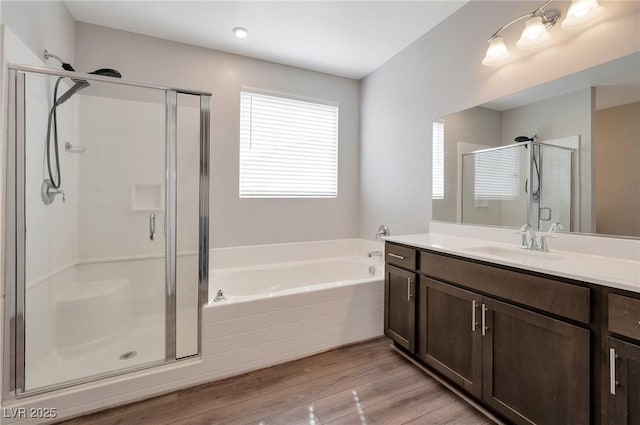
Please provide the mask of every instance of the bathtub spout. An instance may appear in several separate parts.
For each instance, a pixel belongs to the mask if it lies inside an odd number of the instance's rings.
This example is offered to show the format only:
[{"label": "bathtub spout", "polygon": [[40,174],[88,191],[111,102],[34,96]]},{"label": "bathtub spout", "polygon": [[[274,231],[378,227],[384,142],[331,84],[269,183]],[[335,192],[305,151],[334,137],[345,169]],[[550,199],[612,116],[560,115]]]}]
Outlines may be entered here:
[{"label": "bathtub spout", "polygon": [[383,252],[379,250],[377,251],[370,251],[367,253],[367,257],[371,258],[372,257],[381,257],[382,259],[383,253]]},{"label": "bathtub spout", "polygon": [[224,300],[226,300],[226,297],[225,297],[222,289],[219,289],[214,299],[213,300],[214,302],[218,302]]}]

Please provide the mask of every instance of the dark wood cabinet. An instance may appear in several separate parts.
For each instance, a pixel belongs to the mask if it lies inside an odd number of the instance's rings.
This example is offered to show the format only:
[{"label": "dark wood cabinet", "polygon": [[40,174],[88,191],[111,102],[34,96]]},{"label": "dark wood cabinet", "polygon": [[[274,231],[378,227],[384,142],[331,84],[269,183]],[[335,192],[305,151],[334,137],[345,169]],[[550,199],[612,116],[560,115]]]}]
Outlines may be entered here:
[{"label": "dark wood cabinet", "polygon": [[410,246],[387,243],[386,260],[385,332],[399,346],[411,352],[411,356],[459,387],[482,405],[511,424],[640,425],[640,294],[633,292],[500,265]]},{"label": "dark wood cabinet", "polygon": [[416,280],[417,274],[413,272],[401,269],[397,267],[387,264],[385,268],[385,317],[384,329],[385,335],[389,336],[395,343],[409,351],[415,352],[415,329],[416,319],[415,308]]},{"label": "dark wood cabinet", "polygon": [[484,402],[489,407],[514,423],[521,424],[590,424],[590,344],[589,330],[493,299],[462,288],[425,277],[420,277],[419,325],[418,329],[419,357],[428,365]]},{"label": "dark wood cabinet", "polygon": [[609,371],[609,377],[606,390],[608,394],[608,425],[623,425],[640,424],[640,345],[631,344],[616,338],[607,337],[607,350]]},{"label": "dark wood cabinet", "polygon": [[590,423],[590,337],[589,330],[508,304],[484,296],[483,304],[486,326],[483,342],[483,365],[482,369],[483,383],[483,399],[487,405],[515,423],[522,424],[573,424],[578,425]]},{"label": "dark wood cabinet", "polygon": [[419,306],[420,310],[419,339],[419,356],[427,364],[480,399],[482,393],[482,335],[480,325],[480,308],[482,304],[482,297],[475,293],[425,277],[420,277],[419,293],[420,297]]}]

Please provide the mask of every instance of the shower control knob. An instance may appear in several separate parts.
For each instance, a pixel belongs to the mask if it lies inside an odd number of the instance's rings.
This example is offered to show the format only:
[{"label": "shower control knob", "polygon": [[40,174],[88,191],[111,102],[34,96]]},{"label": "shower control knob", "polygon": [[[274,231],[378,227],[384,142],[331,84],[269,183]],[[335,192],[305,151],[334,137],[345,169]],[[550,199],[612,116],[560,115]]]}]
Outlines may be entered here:
[{"label": "shower control knob", "polygon": [[41,198],[44,204],[48,205],[52,204],[55,199],[56,195],[62,195],[62,201],[66,203],[66,196],[65,192],[61,189],[55,188],[49,179],[45,179],[41,187]]}]

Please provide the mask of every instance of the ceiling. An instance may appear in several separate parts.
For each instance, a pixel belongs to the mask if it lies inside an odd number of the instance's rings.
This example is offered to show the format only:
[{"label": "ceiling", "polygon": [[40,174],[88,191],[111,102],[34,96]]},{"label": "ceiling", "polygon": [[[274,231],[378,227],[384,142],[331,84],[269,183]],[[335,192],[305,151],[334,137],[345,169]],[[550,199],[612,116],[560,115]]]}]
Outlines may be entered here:
[{"label": "ceiling", "polygon": [[[66,0],[65,4],[75,20],[265,60],[346,77],[359,79],[367,75],[464,5],[466,1],[443,0],[439,1],[106,1]],[[240,26],[249,29],[249,37],[241,40],[233,35],[232,28]]]}]

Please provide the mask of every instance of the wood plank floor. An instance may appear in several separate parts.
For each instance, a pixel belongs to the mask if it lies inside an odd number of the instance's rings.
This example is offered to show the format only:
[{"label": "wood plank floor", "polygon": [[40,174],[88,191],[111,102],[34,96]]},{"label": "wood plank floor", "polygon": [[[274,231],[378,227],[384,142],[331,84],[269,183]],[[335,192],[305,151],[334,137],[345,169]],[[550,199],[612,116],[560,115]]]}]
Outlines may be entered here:
[{"label": "wood plank floor", "polygon": [[390,348],[390,339],[380,338],[374,340],[345,347],[295,361],[195,387],[189,388],[151,399],[62,422],[66,425],[271,425],[338,425],[345,424],[364,425],[385,424],[438,425],[442,424],[481,425],[493,423],[443,386],[411,364]]}]

